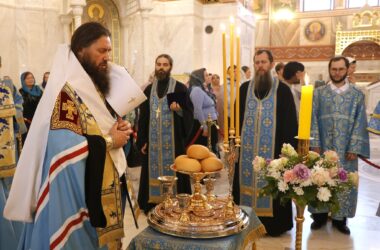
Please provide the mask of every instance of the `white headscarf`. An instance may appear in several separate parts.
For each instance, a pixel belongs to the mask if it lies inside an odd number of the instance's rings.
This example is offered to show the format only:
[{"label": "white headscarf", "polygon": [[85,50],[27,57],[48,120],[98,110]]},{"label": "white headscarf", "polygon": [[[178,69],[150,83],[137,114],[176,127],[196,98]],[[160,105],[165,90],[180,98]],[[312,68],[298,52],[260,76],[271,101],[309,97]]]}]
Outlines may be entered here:
[{"label": "white headscarf", "polygon": [[[13,181],[11,191],[4,210],[4,217],[8,219],[13,220],[29,222],[33,221],[33,215],[36,209],[38,194],[41,182],[42,168],[44,161],[51,118],[56,99],[66,82],[71,86],[82,99],[94,117],[103,134],[107,134],[110,129],[116,121],[109,112],[100,97],[91,79],[82,66],[68,45],[60,45],[56,54],[47,86],[36,110],[29,132],[19,159]],[[123,67],[109,63],[110,69],[110,83],[112,88],[116,81],[123,81],[123,84],[128,84],[132,79]],[[109,152],[119,174],[125,173],[126,165],[126,161],[123,149],[119,148]],[[116,111],[121,109],[113,107]],[[128,102],[127,97],[124,102]],[[122,116],[126,114],[118,114]]]}]

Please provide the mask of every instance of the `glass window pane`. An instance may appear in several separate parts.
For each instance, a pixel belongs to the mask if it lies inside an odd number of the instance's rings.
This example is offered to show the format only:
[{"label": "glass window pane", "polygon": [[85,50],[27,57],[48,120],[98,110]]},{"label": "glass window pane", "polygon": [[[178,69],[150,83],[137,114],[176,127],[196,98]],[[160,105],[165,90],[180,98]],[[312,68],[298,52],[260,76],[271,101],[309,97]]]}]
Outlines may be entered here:
[{"label": "glass window pane", "polygon": [[304,11],[309,11],[326,10],[330,10],[331,8],[331,0],[321,0],[317,1],[313,0],[304,0]]},{"label": "glass window pane", "polygon": [[[364,6],[366,2],[366,0],[349,0],[349,8],[360,8]],[[378,4],[378,0],[368,0],[368,4],[371,6],[377,6]]]}]

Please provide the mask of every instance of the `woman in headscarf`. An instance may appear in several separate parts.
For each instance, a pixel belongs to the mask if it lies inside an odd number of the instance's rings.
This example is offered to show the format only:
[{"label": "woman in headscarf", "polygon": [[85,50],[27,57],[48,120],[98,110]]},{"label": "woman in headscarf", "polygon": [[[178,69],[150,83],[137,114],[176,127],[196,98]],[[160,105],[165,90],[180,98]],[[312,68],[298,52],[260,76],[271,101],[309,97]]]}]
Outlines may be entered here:
[{"label": "woman in headscarf", "polygon": [[[21,76],[21,82],[22,88],[19,90],[23,98],[23,114],[26,126],[29,129],[31,123],[35,112],[43,93],[41,89],[38,85],[35,84],[35,79],[32,73],[30,72],[24,72]],[[26,135],[27,133],[23,135],[23,141],[25,141]]]},{"label": "woman in headscarf", "polygon": [[[193,139],[191,140],[191,144],[200,144],[208,147],[208,142],[207,138],[210,132],[211,134],[211,145],[213,153],[217,153],[217,148],[218,134],[216,125],[218,115],[216,109],[216,104],[215,95],[207,90],[205,81],[208,76],[207,70],[205,68],[201,68],[192,72],[189,81],[189,85],[190,97],[194,107],[194,118],[195,122],[193,128]],[[211,126],[211,131],[212,132],[208,131],[207,121],[210,114],[212,121],[216,124]]]}]

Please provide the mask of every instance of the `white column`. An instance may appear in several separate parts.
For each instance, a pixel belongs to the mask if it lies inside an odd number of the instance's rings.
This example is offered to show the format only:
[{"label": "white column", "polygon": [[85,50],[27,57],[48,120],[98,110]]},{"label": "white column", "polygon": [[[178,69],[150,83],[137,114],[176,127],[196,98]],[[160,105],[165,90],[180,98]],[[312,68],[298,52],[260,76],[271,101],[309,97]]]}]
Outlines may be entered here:
[{"label": "white column", "polygon": [[66,14],[68,15],[62,15],[60,16],[60,20],[63,25],[64,39],[64,43],[69,44],[70,44],[71,36],[70,26],[73,20],[73,18],[71,14]]},{"label": "white column", "polygon": [[74,28],[77,29],[82,23],[81,16],[82,18],[83,11],[83,7],[86,6],[86,1],[84,0],[71,0],[70,5],[74,19]]}]

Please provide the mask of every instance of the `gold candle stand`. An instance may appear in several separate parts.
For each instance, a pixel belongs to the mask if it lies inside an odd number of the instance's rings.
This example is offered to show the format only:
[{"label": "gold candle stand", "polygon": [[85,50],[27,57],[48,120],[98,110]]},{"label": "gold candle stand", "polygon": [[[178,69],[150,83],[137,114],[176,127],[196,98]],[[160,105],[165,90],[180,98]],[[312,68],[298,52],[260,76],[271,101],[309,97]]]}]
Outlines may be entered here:
[{"label": "gold candle stand", "polygon": [[212,137],[211,128],[212,126],[216,126],[216,127],[219,131],[219,127],[217,123],[215,122],[217,121],[213,121],[211,117],[211,114],[208,114],[208,118],[206,122],[208,130],[208,134],[207,138],[208,142],[208,148],[211,152],[213,151],[212,148],[212,139],[211,141]]},{"label": "gold candle stand", "polygon": [[235,216],[236,216],[234,209],[235,205],[233,199],[232,191],[233,183],[235,168],[235,164],[237,163],[239,155],[240,141],[240,137],[236,138],[235,135],[235,129],[231,128],[229,131],[229,142],[228,144],[224,144],[224,159],[226,166],[228,174],[229,186],[229,192],[226,205],[224,209],[224,216],[227,218],[231,218]]},{"label": "gold candle stand", "polygon": [[[296,222],[296,234],[295,249],[298,250],[302,250],[303,227],[303,223],[305,219],[304,216],[305,205],[302,205],[298,204],[294,199],[293,201],[296,207],[296,212],[297,214],[295,218]],[[297,149],[298,155],[302,157],[303,158],[308,155],[310,144],[310,139],[299,139],[296,137],[298,140],[298,145]]]}]

